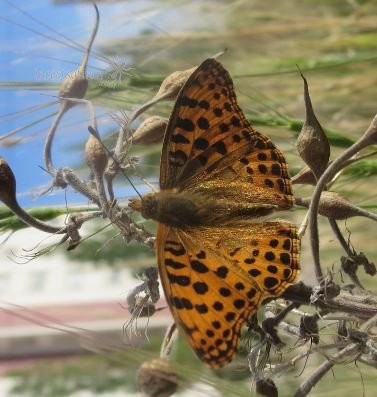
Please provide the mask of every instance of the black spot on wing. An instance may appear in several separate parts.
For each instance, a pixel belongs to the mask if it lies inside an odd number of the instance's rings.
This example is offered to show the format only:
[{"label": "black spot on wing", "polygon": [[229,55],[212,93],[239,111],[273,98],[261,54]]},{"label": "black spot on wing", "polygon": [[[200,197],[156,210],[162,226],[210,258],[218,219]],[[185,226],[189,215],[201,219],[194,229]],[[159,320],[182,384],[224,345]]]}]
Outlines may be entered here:
[{"label": "black spot on wing", "polygon": [[187,276],[181,275],[177,275],[167,272],[168,280],[169,278],[170,283],[175,284],[177,284],[181,286],[186,286],[190,285],[191,281],[189,277]]},{"label": "black spot on wing", "polygon": [[181,245],[174,246],[170,246],[167,244],[166,243],[164,250],[166,252],[172,253],[175,256],[181,256],[185,254],[186,252],[185,248]]},{"label": "black spot on wing", "polygon": [[280,282],[274,277],[266,277],[264,280],[264,284],[266,288],[271,289],[275,287]]},{"label": "black spot on wing", "polygon": [[200,117],[197,122],[199,128],[203,130],[207,130],[209,127],[209,123],[207,119],[203,117]]},{"label": "black spot on wing", "polygon": [[172,143],[189,144],[190,142],[190,140],[188,139],[183,135],[179,133],[178,133],[171,135],[170,139]]},{"label": "black spot on wing", "polygon": [[219,141],[212,145],[212,146],[217,152],[223,155],[225,155],[227,153],[227,149],[225,143],[223,141]]},{"label": "black spot on wing", "polygon": [[166,258],[165,261],[165,266],[170,267],[177,270],[180,269],[185,268],[186,266],[185,264],[174,260],[170,258]]},{"label": "black spot on wing", "polygon": [[202,295],[203,295],[208,291],[208,287],[206,283],[202,282],[196,282],[193,284],[193,288],[197,294]]},{"label": "black spot on wing", "polygon": [[207,273],[209,270],[207,266],[201,262],[196,260],[192,260],[191,263],[191,265],[192,269],[198,273]]},{"label": "black spot on wing", "polygon": [[178,151],[169,151],[169,161],[171,165],[176,166],[182,166],[187,162],[188,158],[187,154],[180,150],[176,150]]},{"label": "black spot on wing", "polygon": [[194,147],[197,149],[201,150],[205,150],[209,145],[209,141],[203,138],[196,138],[194,142]]},{"label": "black spot on wing", "polygon": [[192,121],[192,120],[186,118],[184,119],[178,117],[176,121],[176,127],[177,127],[189,132],[193,132],[195,129],[195,127]]}]

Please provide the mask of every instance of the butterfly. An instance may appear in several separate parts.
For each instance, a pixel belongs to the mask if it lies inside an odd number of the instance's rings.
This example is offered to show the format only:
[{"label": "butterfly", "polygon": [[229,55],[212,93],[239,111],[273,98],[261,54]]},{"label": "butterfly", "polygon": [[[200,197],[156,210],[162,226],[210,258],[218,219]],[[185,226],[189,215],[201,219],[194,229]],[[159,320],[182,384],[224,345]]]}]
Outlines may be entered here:
[{"label": "butterfly", "polygon": [[166,299],[179,330],[202,361],[214,368],[228,364],[235,356],[241,328],[266,298],[277,297],[296,280],[299,269],[299,239],[295,225],[281,221],[258,221],[259,218],[275,211],[289,209],[294,201],[286,162],[282,154],[268,138],[253,129],[238,105],[231,76],[219,62],[212,58],[204,61],[190,76],[178,95],[165,133],[160,164],[160,191],[130,201],[129,206],[147,218],[158,222],[156,245],[159,272]]}]

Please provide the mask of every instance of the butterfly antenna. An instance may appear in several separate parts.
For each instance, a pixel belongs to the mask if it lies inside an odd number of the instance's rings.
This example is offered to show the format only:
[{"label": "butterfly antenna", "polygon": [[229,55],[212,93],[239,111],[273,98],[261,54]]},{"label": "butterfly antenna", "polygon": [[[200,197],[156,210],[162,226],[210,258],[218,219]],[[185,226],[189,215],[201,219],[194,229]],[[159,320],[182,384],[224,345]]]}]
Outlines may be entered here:
[{"label": "butterfly antenna", "polygon": [[88,129],[89,133],[97,139],[108,155],[114,162],[120,171],[130,184],[137,194],[142,201],[143,201],[143,197],[142,196],[139,192],[134,184],[122,168],[120,163],[116,160],[112,153],[109,150],[104,144],[100,138],[100,137],[97,131],[92,126],[88,126]]}]

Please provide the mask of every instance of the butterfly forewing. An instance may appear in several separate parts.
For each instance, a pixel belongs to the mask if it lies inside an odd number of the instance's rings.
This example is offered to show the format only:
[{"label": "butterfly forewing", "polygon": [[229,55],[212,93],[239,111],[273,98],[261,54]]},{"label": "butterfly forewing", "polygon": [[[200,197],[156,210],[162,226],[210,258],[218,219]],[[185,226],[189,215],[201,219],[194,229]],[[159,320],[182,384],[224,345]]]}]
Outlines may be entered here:
[{"label": "butterfly forewing", "polygon": [[253,184],[253,188],[265,192],[264,196],[274,196],[277,207],[288,208],[293,204],[293,198],[285,160],[281,153],[267,137],[253,130],[238,105],[231,78],[226,70],[215,59],[208,59],[201,64],[191,76],[181,90],[170,119],[165,138],[162,152],[160,176],[160,183],[161,189],[177,188],[182,190],[186,187],[195,184],[198,179],[210,178],[210,174],[227,167],[232,167],[234,171],[234,177],[245,177]]}]

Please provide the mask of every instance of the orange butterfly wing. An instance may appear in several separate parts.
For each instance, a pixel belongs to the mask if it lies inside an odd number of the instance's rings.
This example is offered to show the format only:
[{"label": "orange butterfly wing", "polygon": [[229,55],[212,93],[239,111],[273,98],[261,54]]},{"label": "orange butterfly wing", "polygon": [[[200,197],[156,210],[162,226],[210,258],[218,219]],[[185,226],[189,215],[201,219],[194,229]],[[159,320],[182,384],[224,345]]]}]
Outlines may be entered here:
[{"label": "orange butterfly wing", "polygon": [[293,197],[285,159],[281,153],[267,137],[255,131],[245,117],[238,105],[231,78],[229,74],[220,63],[213,59],[207,59],[192,74],[182,89],[178,97],[167,128],[162,151],[160,174],[160,189],[166,189],[177,188],[182,191],[187,187],[195,185],[197,180],[214,179],[213,172],[220,176],[221,170],[231,167],[238,178],[244,178],[248,183],[252,183],[255,196],[249,194],[251,202],[275,203],[279,208],[290,208],[293,203]]},{"label": "orange butterfly wing", "polygon": [[[199,357],[213,367],[221,366],[232,360],[236,352],[240,329],[265,297],[278,296],[296,279],[298,271],[299,240],[294,226],[284,222],[251,223],[250,219],[234,218],[224,226],[189,228],[173,228],[162,224],[158,225],[157,244],[158,264],[162,283],[168,303],[176,322]],[[286,163],[282,154],[267,137],[253,130],[238,106],[231,79],[227,71],[215,59],[207,59],[194,71],[179,94],[166,131],[162,152],[160,172],[160,190],[174,190],[188,194],[198,192],[207,194],[210,199],[224,200],[234,206],[241,207],[246,204],[260,208],[267,204],[278,209],[287,209],[293,205],[293,197]]]},{"label": "orange butterfly wing", "polygon": [[[249,315],[256,310],[262,295],[257,286],[247,274],[239,274],[227,270],[227,281],[224,282],[222,270],[229,268],[226,259],[219,256],[213,251],[195,241],[195,237],[178,229],[169,228],[163,225],[159,225],[157,239],[164,243],[158,246],[158,259],[160,275],[166,298],[177,325],[187,337],[189,343],[199,357],[213,367],[221,366],[230,361],[236,352],[239,332],[241,327],[247,320]],[[244,291],[233,290],[235,285],[242,282],[249,287]],[[228,296],[233,296],[231,301]]]},{"label": "orange butterfly wing", "polygon": [[268,222],[264,223],[220,228],[199,228],[183,230],[169,227],[159,224],[157,239],[161,243],[157,245],[158,264],[162,283],[169,306],[177,325],[186,336],[189,343],[200,358],[212,367],[218,367],[230,362],[236,353],[238,340],[241,327],[256,310],[264,297],[280,295],[296,277],[298,269],[298,242],[295,228],[288,223]]}]

